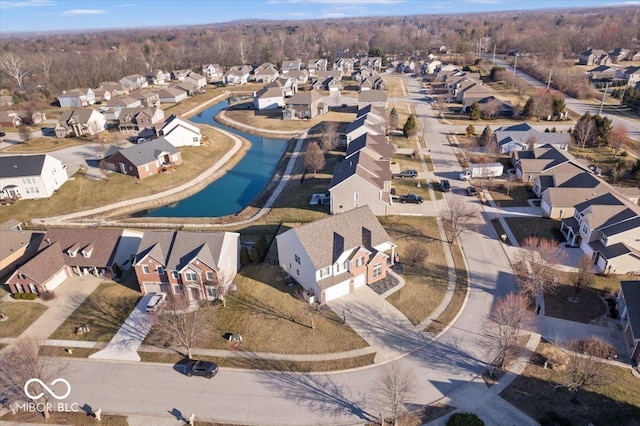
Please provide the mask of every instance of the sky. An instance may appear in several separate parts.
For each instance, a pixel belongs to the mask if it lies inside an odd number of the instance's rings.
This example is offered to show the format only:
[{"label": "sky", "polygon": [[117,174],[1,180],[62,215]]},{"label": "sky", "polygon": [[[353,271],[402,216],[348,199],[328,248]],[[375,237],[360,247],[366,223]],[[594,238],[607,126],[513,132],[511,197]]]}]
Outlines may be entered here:
[{"label": "sky", "polygon": [[53,0],[0,0],[0,33],[116,28],[159,27],[227,22],[241,19],[298,20],[350,17],[381,16],[401,16],[431,14],[463,13],[574,7],[609,7],[623,5],[632,5],[640,7],[640,1],[612,0],[440,0],[184,0],[180,1],[164,0],[103,0],[99,1]]}]

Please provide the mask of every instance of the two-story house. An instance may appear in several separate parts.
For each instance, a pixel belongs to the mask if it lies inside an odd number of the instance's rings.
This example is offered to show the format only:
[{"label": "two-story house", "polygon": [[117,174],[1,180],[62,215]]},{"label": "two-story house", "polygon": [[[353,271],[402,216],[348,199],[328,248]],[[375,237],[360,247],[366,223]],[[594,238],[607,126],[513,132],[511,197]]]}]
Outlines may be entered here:
[{"label": "two-story house", "polygon": [[295,59],[291,60],[284,60],[282,63],[282,73],[286,75],[289,71],[298,70],[302,69],[302,61],[299,59]]},{"label": "two-story house", "polygon": [[612,59],[604,50],[598,49],[589,49],[579,54],[579,65],[608,65],[612,63]]},{"label": "two-story house", "polygon": [[235,66],[231,68],[227,72],[224,76],[224,83],[228,85],[242,85],[247,83],[249,78],[252,67],[248,65],[244,65],[240,66]]},{"label": "two-story house", "polygon": [[118,129],[122,132],[138,132],[146,128],[153,128],[158,123],[162,122],[164,119],[164,111],[156,107],[151,108],[125,108],[120,112]]},{"label": "two-story house", "polygon": [[338,58],[333,64],[333,69],[341,71],[344,75],[351,75],[351,74],[354,70],[354,60],[351,58]]},{"label": "two-story house", "polygon": [[323,96],[318,92],[314,90],[303,92],[299,92],[285,100],[286,109],[283,112],[283,119],[287,120],[295,118],[312,118],[318,115],[326,114],[328,111],[328,105],[323,101]]},{"label": "two-story house", "polygon": [[220,281],[225,282],[233,279],[238,271],[240,246],[238,233],[228,232],[151,231],[144,234],[134,261],[135,272],[143,294],[161,292],[176,296],[184,296],[193,301],[204,300],[213,300],[218,297],[217,288]]},{"label": "two-story house", "polygon": [[214,83],[221,82],[223,78],[224,73],[222,67],[218,64],[206,64],[202,66],[202,75],[204,75],[209,83]]},{"label": "two-story house", "polygon": [[66,137],[71,136],[78,137],[88,135],[94,135],[105,130],[106,122],[105,116],[97,111],[92,109],[74,109],[63,112],[54,130],[57,137]]},{"label": "two-story house", "polygon": [[625,340],[629,348],[630,358],[636,365],[640,364],[640,281],[622,281],[620,291],[617,300],[617,306],[624,334]]},{"label": "two-story house", "polygon": [[310,76],[312,77],[319,71],[326,71],[328,66],[328,61],[325,59],[311,59],[307,61],[307,69]]},{"label": "two-story house", "polygon": [[279,72],[276,67],[272,64],[267,62],[257,67],[254,71],[254,78],[256,82],[260,82],[269,83],[275,80],[279,77]]},{"label": "two-story house", "polygon": [[622,80],[626,80],[628,86],[635,87],[640,81],[640,66],[630,66],[616,70],[615,77]]},{"label": "two-story house", "polygon": [[9,202],[21,199],[29,199],[48,198],[56,192],[68,179],[66,168],[61,161],[54,157],[46,154],[37,155],[20,155],[0,156],[0,201]]},{"label": "two-story house", "polygon": [[301,285],[318,302],[323,304],[355,291],[359,287],[372,284],[386,277],[393,260],[396,246],[391,240],[388,234],[368,207],[364,206],[338,215],[333,215],[289,230],[277,236],[278,257],[281,268]]},{"label": "two-story house", "polygon": [[90,88],[79,88],[63,91],[58,97],[60,107],[64,107],[77,108],[95,104],[95,95],[94,91]]},{"label": "two-story house", "polygon": [[167,118],[158,133],[159,135],[164,137],[171,144],[176,147],[187,146],[200,146],[202,138],[202,134],[199,127],[198,127],[188,120],[187,120],[174,114]]},{"label": "two-story house", "polygon": [[148,84],[155,85],[164,85],[168,83],[171,79],[170,73],[164,71],[159,69],[149,72],[146,77]]},{"label": "two-story house", "polygon": [[139,100],[142,107],[148,108],[153,107],[158,107],[160,104],[160,99],[158,93],[153,91],[141,92],[143,91],[133,91],[130,95],[131,98]]},{"label": "two-story house", "polygon": [[135,90],[148,87],[148,83],[147,78],[139,74],[133,74],[124,77],[118,81],[119,83],[127,87],[131,90]]}]

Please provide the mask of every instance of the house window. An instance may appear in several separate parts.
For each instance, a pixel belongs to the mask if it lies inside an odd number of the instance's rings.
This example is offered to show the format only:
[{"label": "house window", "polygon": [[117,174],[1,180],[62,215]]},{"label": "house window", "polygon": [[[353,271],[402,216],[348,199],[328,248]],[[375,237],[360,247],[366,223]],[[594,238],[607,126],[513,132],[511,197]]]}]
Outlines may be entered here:
[{"label": "house window", "polygon": [[197,277],[195,272],[191,271],[186,271],[184,274],[186,282],[187,281],[196,281]]},{"label": "house window", "polygon": [[298,255],[294,255],[294,259],[296,263],[300,264],[301,263],[300,258]]},{"label": "house window", "polygon": [[184,289],[184,286],[182,285],[174,285],[174,293],[179,294],[183,293]]},{"label": "house window", "polygon": [[608,237],[606,235],[602,234],[601,239],[602,244],[605,246],[609,245],[608,244]]},{"label": "house window", "polygon": [[213,272],[211,271],[206,271],[206,279],[210,281],[214,280],[213,279]]},{"label": "house window", "polygon": [[158,266],[157,268],[157,272],[159,275],[163,275],[164,273],[164,268],[162,266]]},{"label": "house window", "polygon": [[356,259],[356,267],[359,267],[363,265],[364,263],[364,256],[362,256]]},{"label": "house window", "polygon": [[296,272],[296,273],[299,277],[300,274],[299,269],[297,269]]},{"label": "house window", "polygon": [[216,299],[217,297],[216,291],[214,286],[205,286],[208,298],[212,299]]},{"label": "house window", "polygon": [[382,275],[382,264],[380,263],[378,263],[373,266],[373,278],[376,278]]},{"label": "house window", "polygon": [[354,192],[354,201],[358,201],[359,199],[359,194],[358,192]]},{"label": "house window", "polygon": [[344,261],[343,268],[345,270],[349,269],[348,268],[348,261]]},{"label": "house window", "polygon": [[149,267],[146,265],[142,265],[142,268],[143,274],[149,274]]},{"label": "house window", "polygon": [[586,235],[590,234],[589,233],[589,227],[586,223],[582,225],[582,227],[581,232]]},{"label": "house window", "polygon": [[172,278],[177,280],[179,276],[177,271],[174,270],[171,272]]},{"label": "house window", "polygon": [[325,269],[325,275],[330,275],[330,269],[332,268],[328,267],[326,268]]}]

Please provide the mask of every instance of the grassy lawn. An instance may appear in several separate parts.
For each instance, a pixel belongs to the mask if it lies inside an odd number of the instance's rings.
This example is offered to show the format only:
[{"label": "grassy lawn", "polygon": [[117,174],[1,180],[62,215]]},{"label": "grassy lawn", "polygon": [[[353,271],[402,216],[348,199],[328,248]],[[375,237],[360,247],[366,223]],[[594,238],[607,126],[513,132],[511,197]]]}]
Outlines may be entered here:
[{"label": "grassy lawn", "polygon": [[21,334],[38,318],[47,310],[47,306],[34,301],[4,302],[0,309],[9,319],[0,323],[0,337],[17,337]]},{"label": "grassy lawn", "polygon": [[[203,359],[213,361],[222,367],[281,371],[308,372],[337,371],[365,366],[373,364],[375,353],[362,356],[335,360],[317,361],[289,361],[267,360],[257,360],[252,358],[230,357],[220,358],[222,357],[197,356],[198,359]],[[158,352],[151,352],[139,351],[142,362],[157,362],[174,364],[182,360],[181,356],[174,353]]]},{"label": "grassy lawn", "polygon": [[556,387],[568,373],[565,369],[566,355],[548,343],[544,342],[537,347],[537,352],[547,358],[551,357],[555,362],[553,370],[532,364],[527,365],[524,371],[500,396],[539,422],[551,411],[568,420],[564,423],[547,423],[551,424],[565,424],[584,425],[588,424],[628,426],[637,425],[637,419],[640,419],[640,393],[638,389],[639,380],[632,375],[630,370],[609,365],[603,363],[602,368],[606,376],[603,386],[585,388],[578,393],[578,403],[571,402],[569,392],[563,387]]},{"label": "grassy lawn", "polygon": [[219,87],[207,86],[205,89],[206,93],[201,95],[191,96],[176,104],[162,104],[161,107],[167,117],[172,114],[183,115],[187,112],[193,109],[219,95],[223,92],[223,89]]},{"label": "grassy lawn", "polygon": [[43,137],[39,138],[33,139],[27,143],[13,145],[3,151],[17,154],[22,153],[42,153],[85,144],[87,143],[87,139],[75,138],[48,138]]},{"label": "grassy lawn", "polygon": [[513,183],[508,195],[507,194],[507,189],[504,184],[494,183],[484,184],[488,189],[493,199],[498,207],[529,207],[528,199],[534,196],[533,192],[531,192],[531,186],[523,183]]},{"label": "grassy lawn", "polygon": [[345,123],[349,123],[353,121],[355,117],[353,113],[331,111],[323,115],[318,115],[310,119],[286,120],[282,120],[282,110],[278,110],[257,112],[253,110],[229,110],[225,111],[225,116],[232,120],[251,126],[263,129],[279,131],[298,131],[302,132],[325,121],[333,121]]},{"label": "grassy lawn", "polygon": [[115,172],[108,174],[108,179],[100,181],[89,179],[78,173],[64,185],[50,199],[32,200],[22,200],[14,205],[4,206],[0,211],[0,223],[12,218],[25,222],[35,217],[52,216],[111,204],[128,199],[146,196],[190,181],[203,172],[225,154],[233,144],[231,139],[215,130],[206,127],[203,133],[210,135],[209,144],[198,147],[185,147],[181,148],[183,163],[175,172],[160,174],[141,180]]},{"label": "grassy lawn", "polygon": [[[388,108],[388,112],[391,112],[392,109],[395,108],[398,114],[398,123],[397,130],[401,130],[406,121],[408,117],[413,111],[409,103],[400,101],[396,101],[394,102],[390,102]],[[400,95],[401,98],[404,95]],[[415,146],[415,143],[412,144]]]},{"label": "grassy lawn", "polygon": [[[418,179],[398,178],[392,180],[392,187],[396,189],[396,194],[398,195],[415,194],[421,196],[426,201],[430,200],[430,195],[428,189],[428,185],[426,184],[424,179]],[[418,182],[420,181],[421,187],[417,187]],[[416,169],[421,171],[421,166],[420,169]]]},{"label": "grassy lawn", "polygon": [[[78,426],[94,425],[109,426],[128,426],[127,416],[102,414],[100,422],[93,417],[84,412],[51,412],[50,417],[46,419],[40,412],[34,412],[20,411],[15,414],[9,413],[0,418],[0,420],[8,422],[11,424],[29,424],[33,423],[40,424],[50,424]],[[195,422],[196,426],[200,423]]]},{"label": "grassy lawn", "polygon": [[387,88],[386,92],[390,98],[395,98],[406,97],[408,92],[406,85],[402,79],[398,77],[394,77],[384,76],[383,79],[387,84]]},{"label": "grassy lawn", "polygon": [[447,268],[435,218],[426,217],[390,216],[379,218],[392,240],[399,246],[396,252],[400,254],[401,261],[412,243],[416,243],[426,246],[429,254],[422,264],[412,266],[405,263],[403,278],[407,281],[405,286],[386,299],[402,312],[414,324],[418,324],[427,318],[440,303],[444,295],[447,285]]},{"label": "grassy lawn", "polygon": [[[313,311],[315,330],[311,329],[311,321],[309,317],[308,304],[294,296],[297,286],[287,286],[283,272],[279,267],[263,264],[244,267],[234,281],[238,286],[238,291],[230,295],[226,307],[216,306],[203,308],[204,321],[211,325],[196,343],[196,347],[212,349],[231,349],[229,342],[223,337],[227,333],[240,333],[244,338],[239,350],[247,351],[296,354],[309,354],[331,352],[339,352],[366,347],[367,343],[349,328],[342,324],[342,320],[330,310]],[[153,341],[150,335],[148,342]]]},{"label": "grassy lawn", "polygon": [[43,353],[47,356],[67,357],[76,358],[87,358],[91,355],[102,350],[95,348],[70,348],[72,352],[70,353],[64,349],[67,348],[56,346],[45,346],[40,347],[41,354]]},{"label": "grassy lawn", "polygon": [[[570,146],[569,152],[578,158],[589,160],[589,164],[594,165],[602,169],[603,173],[603,178],[611,183],[610,178],[608,174],[611,169],[617,167],[618,161],[623,161],[627,162],[626,173],[620,180],[620,184],[625,185],[637,186],[639,184],[629,173],[631,166],[635,161],[631,156],[622,157],[619,151],[617,156],[615,155],[613,150],[607,146],[597,147],[590,147],[582,148],[575,146]],[[631,151],[637,152],[636,142],[632,147]]]},{"label": "grassy lawn", "polygon": [[581,303],[569,303],[568,298],[574,296],[575,290],[573,286],[564,284],[558,287],[553,294],[545,294],[544,298],[545,304],[545,314],[549,316],[577,322],[587,323],[607,313],[607,308],[603,301],[598,297],[598,290],[591,288],[584,288],[580,289],[577,296]]},{"label": "grassy lawn", "polygon": [[523,240],[530,236],[538,236],[551,239],[560,243],[564,241],[560,232],[560,221],[554,219],[538,217],[508,217],[504,219],[516,238],[519,244],[522,244]]},{"label": "grassy lawn", "polygon": [[[122,324],[126,320],[140,298],[139,292],[120,284],[112,282],[103,282],[65,321],[50,337],[51,339],[107,342],[111,340]],[[75,327],[85,324],[90,328],[90,332],[84,335],[75,334]]]}]

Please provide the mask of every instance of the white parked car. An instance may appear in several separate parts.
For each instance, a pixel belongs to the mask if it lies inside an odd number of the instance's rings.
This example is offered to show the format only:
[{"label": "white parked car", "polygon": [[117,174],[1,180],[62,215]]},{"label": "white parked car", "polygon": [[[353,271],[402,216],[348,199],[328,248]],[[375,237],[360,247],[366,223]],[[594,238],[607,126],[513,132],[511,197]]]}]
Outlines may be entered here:
[{"label": "white parked car", "polygon": [[152,312],[158,310],[158,309],[163,303],[166,300],[167,294],[163,292],[158,292],[160,293],[155,293],[151,298],[148,303],[146,309],[147,312]]}]

